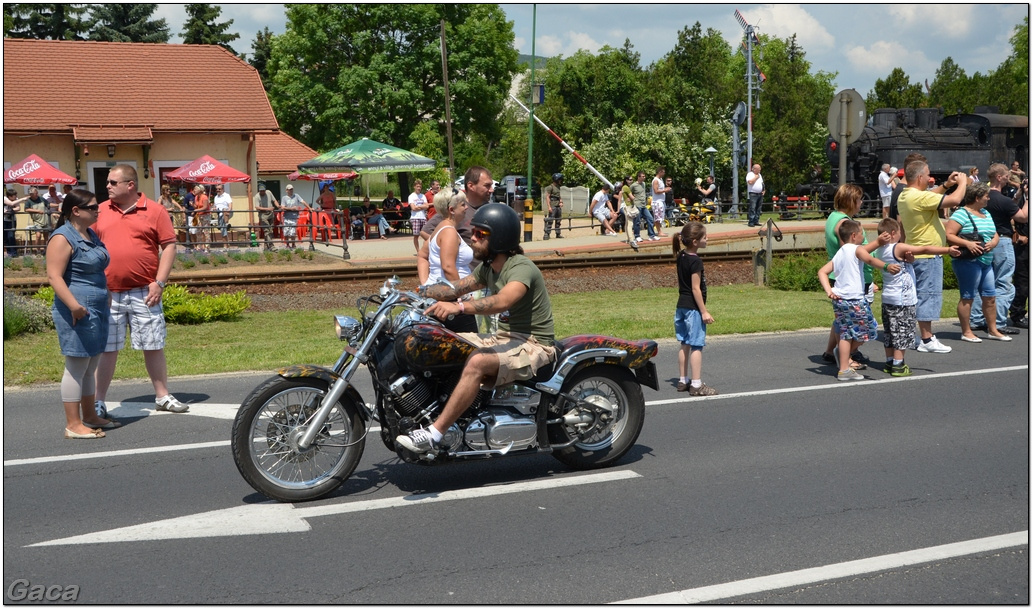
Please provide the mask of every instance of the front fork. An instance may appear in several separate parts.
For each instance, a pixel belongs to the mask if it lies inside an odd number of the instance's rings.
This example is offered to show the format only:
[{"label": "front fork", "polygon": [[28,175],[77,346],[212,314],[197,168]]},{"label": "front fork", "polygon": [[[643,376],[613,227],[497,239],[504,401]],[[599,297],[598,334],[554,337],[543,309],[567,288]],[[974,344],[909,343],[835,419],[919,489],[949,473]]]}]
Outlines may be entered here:
[{"label": "front fork", "polygon": [[350,380],[361,365],[366,363],[368,355],[376,338],[384,328],[391,320],[387,313],[382,313],[376,320],[373,328],[366,334],[366,338],[349,360],[347,350],[341,357],[335,365],[334,372],[339,374],[337,380],[332,383],[327,394],[323,397],[320,406],[306,423],[307,428],[298,440],[298,447],[302,450],[308,449],[313,443],[328,417],[332,408],[344,394],[350,384]]}]

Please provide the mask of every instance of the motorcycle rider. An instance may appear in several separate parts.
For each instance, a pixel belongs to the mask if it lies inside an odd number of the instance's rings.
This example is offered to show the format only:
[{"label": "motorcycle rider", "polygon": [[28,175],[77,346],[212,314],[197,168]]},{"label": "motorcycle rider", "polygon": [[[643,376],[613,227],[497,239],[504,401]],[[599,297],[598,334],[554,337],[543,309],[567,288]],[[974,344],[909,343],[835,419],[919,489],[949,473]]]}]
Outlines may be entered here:
[{"label": "motorcycle rider", "polygon": [[[480,315],[500,314],[498,333],[493,335],[465,333],[459,335],[478,347],[467,360],[460,379],[441,413],[430,427],[416,429],[395,439],[399,445],[415,453],[426,453],[435,449],[443,434],[473,402],[481,386],[494,387],[532,378],[538,369],[554,360],[556,353],[551,303],[542,274],[533,262],[525,256],[519,243],[521,233],[520,218],[512,208],[504,204],[490,203],[479,208],[472,218],[474,258],[484,262],[453,287],[438,283],[421,289],[422,294],[439,301],[427,309],[426,313],[440,319],[468,312]],[[461,296],[485,288],[489,288],[490,296],[470,301],[457,300]]]}]

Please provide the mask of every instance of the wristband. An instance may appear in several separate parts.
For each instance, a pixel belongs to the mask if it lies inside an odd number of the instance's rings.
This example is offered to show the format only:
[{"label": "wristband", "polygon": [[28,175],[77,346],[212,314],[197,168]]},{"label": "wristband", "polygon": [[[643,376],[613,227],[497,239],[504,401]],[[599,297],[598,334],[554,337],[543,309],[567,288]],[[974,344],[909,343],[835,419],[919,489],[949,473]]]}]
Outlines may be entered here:
[{"label": "wristband", "polygon": [[461,314],[465,314],[465,306],[464,302],[460,300],[459,302],[458,300],[459,309],[459,313]]},{"label": "wristband", "polygon": [[164,290],[167,284],[165,282],[159,281],[156,280],[155,283],[163,290]]}]

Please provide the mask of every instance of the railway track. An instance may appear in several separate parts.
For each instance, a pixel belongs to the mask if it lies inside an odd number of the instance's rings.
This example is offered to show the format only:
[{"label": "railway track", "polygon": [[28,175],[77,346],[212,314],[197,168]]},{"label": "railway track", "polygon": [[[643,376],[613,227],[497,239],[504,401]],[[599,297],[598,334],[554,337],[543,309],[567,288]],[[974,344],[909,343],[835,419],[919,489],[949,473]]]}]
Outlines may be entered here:
[{"label": "railway track", "polygon": [[[242,286],[299,283],[326,283],[362,280],[382,280],[390,276],[415,277],[417,273],[415,262],[405,266],[390,266],[358,265],[336,269],[324,269],[271,272],[254,271],[249,269],[222,273],[189,274],[181,271],[173,272],[170,282],[197,289],[219,286]],[[535,263],[542,271],[615,267],[670,264],[674,261],[669,250],[662,253],[612,254],[535,258]],[[4,289],[23,293],[35,291],[48,284],[45,277],[4,279]],[[751,252],[730,252],[726,253],[702,254],[705,262],[738,262],[751,260]],[[773,255],[782,256],[791,253],[810,251],[807,247],[793,250],[779,250]]]}]

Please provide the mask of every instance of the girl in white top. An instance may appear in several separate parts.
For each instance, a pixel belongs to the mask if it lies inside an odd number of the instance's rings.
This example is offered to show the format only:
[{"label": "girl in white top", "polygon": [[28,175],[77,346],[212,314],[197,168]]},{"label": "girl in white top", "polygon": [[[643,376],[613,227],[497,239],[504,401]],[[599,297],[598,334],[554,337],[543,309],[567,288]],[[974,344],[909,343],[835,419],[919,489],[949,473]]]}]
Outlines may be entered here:
[{"label": "girl in white top", "polygon": [[[469,209],[466,192],[453,190],[446,196],[446,190],[442,190],[435,199],[433,204],[437,213],[443,218],[431,237],[419,249],[417,264],[418,276],[422,285],[431,285],[443,278],[453,284],[470,274],[470,266],[473,260],[473,249],[461,239],[456,227],[464,221]],[[458,332],[477,332],[474,315],[457,315],[454,319],[445,323],[446,327]]]}]

